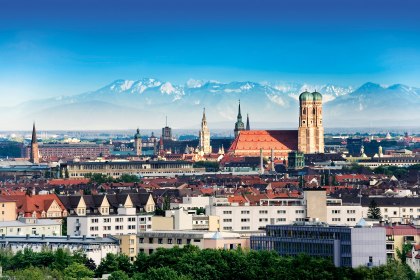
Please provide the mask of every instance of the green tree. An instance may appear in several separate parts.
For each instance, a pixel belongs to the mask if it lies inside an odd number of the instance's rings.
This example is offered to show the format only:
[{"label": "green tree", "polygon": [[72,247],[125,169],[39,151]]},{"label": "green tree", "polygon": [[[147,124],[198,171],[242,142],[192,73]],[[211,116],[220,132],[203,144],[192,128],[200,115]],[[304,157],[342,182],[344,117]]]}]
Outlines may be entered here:
[{"label": "green tree", "polygon": [[88,279],[93,277],[94,276],[94,272],[90,270],[85,266],[83,264],[77,263],[73,263],[64,269],[64,273],[65,279],[78,279],[76,280],[83,279]]},{"label": "green tree", "polygon": [[108,279],[109,280],[128,280],[130,279],[128,275],[124,272],[119,270],[120,271],[116,271],[112,273],[111,274]]},{"label": "green tree", "polygon": [[411,251],[413,245],[410,243],[404,243],[401,250],[398,248],[396,248],[396,251],[398,259],[404,264],[406,263],[407,253]]},{"label": "green tree", "polygon": [[373,199],[372,199],[369,205],[368,214],[368,218],[375,219],[382,219],[380,208],[377,205],[376,201]]}]

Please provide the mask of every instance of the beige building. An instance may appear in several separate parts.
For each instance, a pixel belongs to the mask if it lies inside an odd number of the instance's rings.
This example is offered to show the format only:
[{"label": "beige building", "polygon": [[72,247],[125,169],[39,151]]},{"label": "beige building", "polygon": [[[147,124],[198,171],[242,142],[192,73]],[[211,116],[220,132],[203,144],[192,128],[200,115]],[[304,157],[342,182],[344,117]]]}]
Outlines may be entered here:
[{"label": "beige building", "polygon": [[320,221],[321,222],[327,222],[327,211],[326,207],[327,203],[326,195],[326,191],[323,187],[319,189],[306,189],[304,193],[304,198],[306,201],[306,214],[307,218],[312,219],[316,219]]},{"label": "beige building", "polygon": [[152,216],[152,230],[197,230],[216,231],[220,230],[219,216],[196,215],[194,210],[175,209],[173,210],[167,210],[165,213],[165,217],[159,216]]},{"label": "beige building", "polygon": [[249,238],[236,233],[228,232],[215,232],[185,231],[152,231],[148,232],[142,232],[137,235],[138,247],[139,252],[143,252],[148,255],[160,248],[172,248],[175,246],[182,247],[188,245],[193,245],[198,247],[201,249],[235,249],[239,247],[244,248],[249,248]]},{"label": "beige building", "polygon": [[9,201],[2,198],[0,198],[0,207],[1,205],[0,212],[0,221],[15,221],[17,217],[16,212],[16,202],[14,201]]},{"label": "beige building", "polygon": [[137,236],[132,234],[130,235],[117,235],[113,237],[116,238],[120,240],[120,253],[127,255],[130,259],[132,261],[134,261],[139,251],[138,249]]}]

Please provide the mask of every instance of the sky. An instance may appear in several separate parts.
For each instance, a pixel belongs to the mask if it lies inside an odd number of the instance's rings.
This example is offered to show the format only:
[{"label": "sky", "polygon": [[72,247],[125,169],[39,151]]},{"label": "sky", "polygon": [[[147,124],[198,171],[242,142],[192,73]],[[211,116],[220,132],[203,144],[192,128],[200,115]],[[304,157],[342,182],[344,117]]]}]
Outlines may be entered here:
[{"label": "sky", "polygon": [[420,2],[416,0],[283,0],[222,0],[59,0],[0,0],[0,94],[3,105],[13,105],[30,99],[77,94],[97,89],[117,79],[139,79],[145,77],[152,77],[177,83],[184,83],[189,79],[229,81],[235,80],[328,83],[357,86],[369,81],[385,84],[400,83],[420,87]]}]

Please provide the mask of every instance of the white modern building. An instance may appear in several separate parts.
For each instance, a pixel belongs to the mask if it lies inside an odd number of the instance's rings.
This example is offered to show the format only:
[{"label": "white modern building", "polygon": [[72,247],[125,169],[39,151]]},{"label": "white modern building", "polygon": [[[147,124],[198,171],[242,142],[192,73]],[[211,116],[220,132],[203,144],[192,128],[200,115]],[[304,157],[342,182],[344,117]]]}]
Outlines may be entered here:
[{"label": "white modern building", "polygon": [[86,254],[86,256],[94,261],[96,265],[99,265],[102,259],[109,253],[115,254],[119,253],[119,240],[111,237],[107,238],[90,237],[82,236],[84,237],[66,236],[47,236],[43,235],[39,236],[28,235],[24,236],[8,236],[0,235],[0,248],[3,249],[10,250],[14,253],[26,249],[30,249],[37,253],[46,250],[50,250],[54,251],[58,249],[62,249],[70,251],[72,253],[77,251]]},{"label": "white modern building", "polygon": [[14,221],[8,221],[0,222],[0,235],[4,235],[8,236],[11,235],[22,236],[30,234],[31,235],[39,235],[60,236],[62,233],[62,224],[61,220],[49,219],[39,219],[31,217],[21,217]]}]

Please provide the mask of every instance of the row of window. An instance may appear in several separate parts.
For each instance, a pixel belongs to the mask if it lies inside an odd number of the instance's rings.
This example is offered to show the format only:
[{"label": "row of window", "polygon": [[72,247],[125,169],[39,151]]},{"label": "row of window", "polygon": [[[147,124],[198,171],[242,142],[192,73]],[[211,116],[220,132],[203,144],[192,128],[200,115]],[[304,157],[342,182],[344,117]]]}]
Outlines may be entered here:
[{"label": "row of window", "polygon": [[[287,213],[286,210],[277,210],[277,214],[285,214]],[[304,214],[305,212],[305,210],[295,210],[295,213],[298,214]],[[268,214],[268,210],[261,210],[260,209],[259,214]],[[232,211],[228,210],[230,211],[223,211],[223,214],[226,215],[231,215],[232,213]],[[250,214],[250,211],[248,210],[243,210],[242,209],[241,214]]]}]

